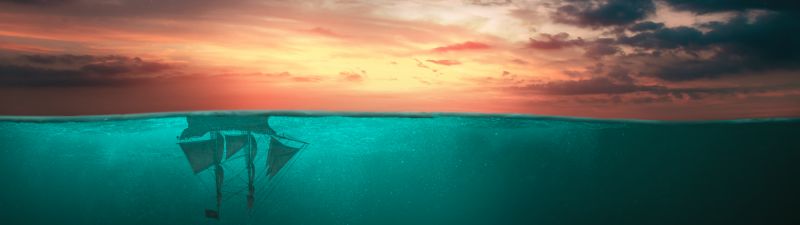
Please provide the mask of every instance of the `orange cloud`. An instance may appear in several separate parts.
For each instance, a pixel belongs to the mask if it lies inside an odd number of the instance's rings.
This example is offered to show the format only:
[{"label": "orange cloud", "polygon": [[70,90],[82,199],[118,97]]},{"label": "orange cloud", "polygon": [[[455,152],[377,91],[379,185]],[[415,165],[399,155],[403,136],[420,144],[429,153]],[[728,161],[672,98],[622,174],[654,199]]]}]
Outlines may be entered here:
[{"label": "orange cloud", "polygon": [[354,72],[340,72],[340,76],[342,80],[354,82],[359,82],[363,80],[364,78],[362,75]]},{"label": "orange cloud", "polygon": [[344,35],[340,34],[329,29],[324,28],[320,27],[316,27],[306,31],[311,33],[325,36],[339,38],[345,37]]},{"label": "orange cloud", "polygon": [[446,66],[459,65],[462,63],[456,60],[427,60],[425,61],[433,63]]},{"label": "orange cloud", "polygon": [[31,45],[12,43],[8,43],[0,42],[0,49],[23,52],[42,53],[50,53],[55,52],[60,50],[61,49],[57,49],[40,46],[35,45]]},{"label": "orange cloud", "polygon": [[450,45],[439,47],[433,49],[434,52],[442,52],[455,51],[474,50],[478,50],[487,49],[491,48],[491,46],[483,43],[477,42],[468,41],[468,42]]}]

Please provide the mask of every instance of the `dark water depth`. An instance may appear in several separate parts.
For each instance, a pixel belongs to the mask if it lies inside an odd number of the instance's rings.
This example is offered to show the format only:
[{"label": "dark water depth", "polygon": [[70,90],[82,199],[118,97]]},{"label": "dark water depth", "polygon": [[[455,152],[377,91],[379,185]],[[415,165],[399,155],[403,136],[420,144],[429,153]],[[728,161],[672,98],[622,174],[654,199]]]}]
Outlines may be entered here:
[{"label": "dark water depth", "polygon": [[[204,118],[190,125],[184,114],[122,118],[10,118],[0,121],[0,224],[413,224],[800,224],[800,119],[698,122],[651,122],[507,116],[414,115],[378,116],[279,114],[268,117],[262,115],[192,116]],[[213,165],[195,174],[188,153],[179,143],[189,136],[197,140],[236,133],[254,136],[253,208],[247,208],[248,172],[244,149],[220,164],[225,170],[217,219],[205,217],[205,209],[216,210],[216,177]],[[267,173],[268,152],[281,148],[270,140],[282,140],[288,150],[298,149],[272,178]]]}]

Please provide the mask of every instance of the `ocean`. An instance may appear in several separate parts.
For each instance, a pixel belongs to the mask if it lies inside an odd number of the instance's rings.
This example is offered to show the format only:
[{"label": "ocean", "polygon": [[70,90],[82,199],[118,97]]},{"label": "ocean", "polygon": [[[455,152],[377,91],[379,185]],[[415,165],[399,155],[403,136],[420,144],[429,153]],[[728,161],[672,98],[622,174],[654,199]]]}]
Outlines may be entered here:
[{"label": "ocean", "polygon": [[538,116],[424,113],[218,112],[177,113],[76,117],[0,117],[0,224],[350,224],[777,224],[800,224],[800,119],[766,119],[682,122],[572,118]]}]

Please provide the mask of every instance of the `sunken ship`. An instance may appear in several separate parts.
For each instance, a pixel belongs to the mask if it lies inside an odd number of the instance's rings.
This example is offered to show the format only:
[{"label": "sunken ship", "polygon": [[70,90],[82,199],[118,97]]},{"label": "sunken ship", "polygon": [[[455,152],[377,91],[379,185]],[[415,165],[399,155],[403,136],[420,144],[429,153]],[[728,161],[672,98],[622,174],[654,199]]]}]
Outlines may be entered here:
[{"label": "sunken ship", "polygon": [[[276,132],[269,124],[269,116],[187,116],[188,126],[178,138],[178,144],[184,153],[192,171],[197,175],[212,173],[215,181],[216,195],[216,208],[204,210],[207,218],[219,219],[221,206],[225,200],[223,196],[225,187],[225,176],[227,164],[239,161],[244,161],[247,179],[246,193],[247,207],[252,210],[255,200],[256,182],[256,174],[260,172],[269,180],[276,176],[308,143]],[[265,158],[265,166],[263,171],[256,171],[256,157]],[[259,152],[259,141],[268,142],[267,148]],[[243,194],[244,190],[229,192]]]}]

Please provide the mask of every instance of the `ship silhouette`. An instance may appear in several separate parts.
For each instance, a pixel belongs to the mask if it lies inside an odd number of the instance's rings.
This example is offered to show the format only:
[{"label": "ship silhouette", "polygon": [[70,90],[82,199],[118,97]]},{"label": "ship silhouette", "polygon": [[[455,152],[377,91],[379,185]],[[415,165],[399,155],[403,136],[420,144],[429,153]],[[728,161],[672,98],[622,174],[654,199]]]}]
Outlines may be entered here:
[{"label": "ship silhouette", "polygon": [[[223,195],[226,165],[235,159],[244,158],[247,175],[247,207],[252,210],[255,200],[256,158],[259,154],[257,136],[262,140],[268,138],[269,144],[266,150],[265,171],[266,177],[271,180],[309,143],[284,135],[280,135],[269,126],[269,116],[187,116],[188,126],[178,138],[178,144],[183,151],[194,173],[198,174],[212,169],[215,180],[216,194],[216,209],[205,209],[205,217],[219,219],[220,215],[220,209],[224,200]],[[284,143],[292,142],[300,146],[293,147]]]}]

